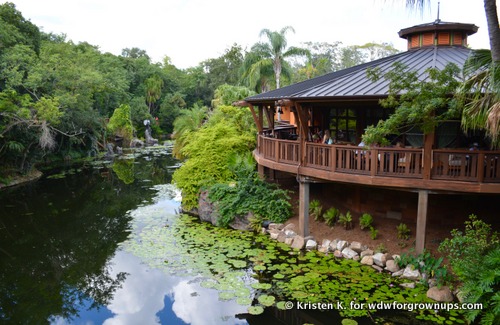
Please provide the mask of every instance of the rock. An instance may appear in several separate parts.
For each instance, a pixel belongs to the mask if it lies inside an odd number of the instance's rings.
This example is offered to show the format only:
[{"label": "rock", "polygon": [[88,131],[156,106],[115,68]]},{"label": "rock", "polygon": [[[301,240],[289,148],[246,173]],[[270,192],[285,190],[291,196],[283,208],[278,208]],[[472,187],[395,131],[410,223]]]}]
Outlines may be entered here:
[{"label": "rock", "polygon": [[284,228],[283,231],[286,237],[289,238],[293,237],[297,235],[294,231],[287,229]]},{"label": "rock", "polygon": [[361,248],[363,248],[361,243],[356,241],[355,241],[351,242],[351,243],[349,247],[353,250],[359,254],[363,249]]},{"label": "rock", "polygon": [[304,238],[301,236],[298,235],[293,238],[293,241],[291,245],[292,248],[298,249],[300,250],[304,248],[305,242]]},{"label": "rock", "polygon": [[318,251],[319,252],[324,253],[328,253],[329,251],[329,247],[320,246],[319,245],[317,249]]},{"label": "rock", "polygon": [[431,288],[427,291],[427,297],[436,301],[441,302],[452,302],[453,300],[453,295],[451,291],[448,286],[442,286],[440,289],[436,286]]},{"label": "rock", "polygon": [[305,245],[306,250],[315,250],[317,247],[317,243],[316,241],[312,239],[308,239],[306,243],[306,247]]},{"label": "rock", "polygon": [[213,224],[214,225],[216,225],[219,215],[216,208],[212,202],[208,199],[208,191],[202,191],[200,194],[198,202],[198,215],[201,221],[209,222]]},{"label": "rock", "polygon": [[465,294],[460,290],[456,290],[455,295],[460,303],[464,303],[465,299]]},{"label": "rock", "polygon": [[291,231],[295,231],[295,225],[292,223],[288,223],[290,224],[285,225],[283,229],[286,233],[287,230]]},{"label": "rock", "polygon": [[336,239],[330,242],[330,251],[334,251],[338,248],[337,247],[338,240]]},{"label": "rock", "polygon": [[393,278],[394,277],[398,277],[400,276],[404,273],[404,269],[400,270],[396,272],[392,273]]},{"label": "rock", "polygon": [[337,258],[343,258],[343,255],[341,251],[339,250],[335,250],[334,252],[334,256]]},{"label": "rock", "polygon": [[284,231],[279,231],[277,239],[278,242],[284,242],[287,237]]},{"label": "rock", "polygon": [[388,260],[387,262],[386,260],[386,265],[385,270],[390,272],[393,273],[399,271],[400,269],[396,262],[393,260]]},{"label": "rock", "polygon": [[337,244],[336,249],[340,251],[341,251],[348,246],[348,242],[343,240],[341,240],[337,242]]},{"label": "rock", "polygon": [[374,264],[375,265],[371,265],[372,267],[373,268],[379,272],[382,272],[383,270],[383,268],[379,266]]},{"label": "rock", "polygon": [[268,232],[270,236],[271,239],[277,240],[279,235],[282,232],[276,229],[270,229],[272,230],[268,230]]},{"label": "rock", "polygon": [[117,146],[116,149],[116,151],[118,155],[122,155],[123,153],[123,148],[119,146]]},{"label": "rock", "polygon": [[275,229],[278,230],[282,230],[284,226],[283,224],[279,223],[271,223],[268,225],[268,229],[271,230]]},{"label": "rock", "polygon": [[245,216],[237,216],[233,219],[235,220],[229,224],[230,227],[237,230],[251,230],[250,223],[249,219],[253,217],[253,213],[249,213]]},{"label": "rock", "polygon": [[411,283],[401,283],[400,286],[404,288],[413,289],[415,288],[415,283],[413,282],[409,282]]},{"label": "rock", "polygon": [[392,254],[392,259],[396,261],[400,259],[400,255],[396,254],[394,254],[393,256]]},{"label": "rock", "polygon": [[131,140],[130,147],[133,148],[140,148],[144,146],[144,142],[143,141],[136,138],[135,138]]},{"label": "rock", "polygon": [[409,265],[404,269],[402,276],[400,277],[412,280],[419,280],[421,275],[418,269],[413,269],[413,266]]},{"label": "rock", "polygon": [[358,253],[352,249],[348,247],[347,247],[342,250],[342,254],[345,258],[349,259],[353,259],[355,257],[353,256],[358,256]]},{"label": "rock", "polygon": [[354,261],[359,261],[360,259],[359,255],[355,255],[353,258]]},{"label": "rock", "polygon": [[289,237],[285,238],[285,239],[284,243],[290,246],[291,246],[294,239],[294,237]]},{"label": "rock", "polygon": [[261,234],[265,235],[266,233],[267,235],[267,229],[263,227],[261,229]]},{"label": "rock", "polygon": [[429,288],[437,286],[437,280],[434,278],[432,278],[427,281]]},{"label": "rock", "polygon": [[321,246],[324,247],[325,247],[329,248],[331,243],[332,242],[328,239],[323,239]]},{"label": "rock", "polygon": [[363,258],[364,256],[368,256],[368,255],[372,256],[374,252],[372,251],[374,250],[368,249],[365,250],[360,253],[360,257]]},{"label": "rock", "polygon": [[373,257],[370,255],[366,255],[361,258],[361,262],[360,263],[364,265],[369,265],[369,266],[373,265]]},{"label": "rock", "polygon": [[373,255],[373,260],[374,264],[375,264],[383,268],[384,266],[385,268],[387,258],[387,254],[383,253],[377,253]]}]

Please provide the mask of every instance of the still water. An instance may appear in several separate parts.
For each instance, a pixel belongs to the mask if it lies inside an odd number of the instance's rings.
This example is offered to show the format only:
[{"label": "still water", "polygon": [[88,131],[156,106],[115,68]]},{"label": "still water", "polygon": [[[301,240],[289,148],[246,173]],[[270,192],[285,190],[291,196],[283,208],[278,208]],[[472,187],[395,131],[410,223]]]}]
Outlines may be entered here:
[{"label": "still water", "polygon": [[131,153],[120,159],[67,167],[54,171],[47,171],[41,180],[22,186],[0,192],[0,322],[16,324],[233,324],[247,324],[246,320],[234,316],[246,312],[247,307],[232,301],[219,301],[216,290],[201,287],[194,276],[178,276],[150,266],[128,249],[128,243],[137,239],[144,227],[162,227],[177,218],[176,212],[180,205],[180,194],[170,183],[172,174],[179,163],[170,155],[171,147],[161,147],[154,150]]},{"label": "still water", "polygon": [[350,301],[388,301],[425,302],[425,288],[405,289],[398,285],[399,281],[350,260],[340,260],[313,252],[301,253],[293,250],[287,245],[251,233],[213,227],[192,217],[179,215],[180,193],[171,183],[171,176],[180,163],[172,158],[170,146],[135,151],[109,161],[97,161],[46,171],[42,179],[25,185],[0,191],[0,323],[16,324],[151,324],[231,325],[236,324],[339,324],[352,316],[360,324],[429,324],[435,321],[459,320],[457,314],[438,315],[432,309],[418,315],[402,311],[374,312],[347,310],[342,314],[329,308],[323,311],[294,308],[293,301],[331,302],[336,301],[348,305]]}]

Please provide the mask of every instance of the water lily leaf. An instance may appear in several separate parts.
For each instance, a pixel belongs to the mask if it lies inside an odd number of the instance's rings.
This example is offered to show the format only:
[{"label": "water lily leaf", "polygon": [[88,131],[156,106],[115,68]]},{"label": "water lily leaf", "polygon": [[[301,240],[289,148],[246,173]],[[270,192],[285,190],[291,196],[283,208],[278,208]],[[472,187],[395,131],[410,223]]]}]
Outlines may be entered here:
[{"label": "water lily leaf", "polygon": [[264,308],[261,306],[249,306],[248,309],[247,308],[249,314],[254,315],[259,315],[263,313],[264,312]]},{"label": "water lily leaf", "polygon": [[263,305],[268,307],[273,305],[275,301],[275,297],[274,296],[264,295],[266,294],[259,296],[258,299],[259,303]]},{"label": "water lily leaf", "polygon": [[246,305],[250,305],[252,303],[252,299],[247,297],[239,297],[239,299],[238,297],[236,301],[237,303],[237,304],[245,306]]}]

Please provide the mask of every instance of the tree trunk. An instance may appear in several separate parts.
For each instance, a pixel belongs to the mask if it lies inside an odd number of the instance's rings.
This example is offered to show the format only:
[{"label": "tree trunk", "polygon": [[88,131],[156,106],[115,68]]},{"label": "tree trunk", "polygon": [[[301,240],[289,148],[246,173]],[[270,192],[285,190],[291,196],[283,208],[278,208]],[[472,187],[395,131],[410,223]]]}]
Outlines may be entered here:
[{"label": "tree trunk", "polygon": [[484,6],[487,20],[490,45],[492,56],[493,62],[500,62],[500,32],[499,21],[498,17],[497,12],[496,0],[484,0]]}]

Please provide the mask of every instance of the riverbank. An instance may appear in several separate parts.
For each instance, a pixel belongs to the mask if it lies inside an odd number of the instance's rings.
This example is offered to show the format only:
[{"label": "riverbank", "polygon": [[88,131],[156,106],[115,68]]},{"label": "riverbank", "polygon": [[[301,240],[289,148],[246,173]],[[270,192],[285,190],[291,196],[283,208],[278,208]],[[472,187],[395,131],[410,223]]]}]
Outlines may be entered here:
[{"label": "riverbank", "polygon": [[9,177],[7,182],[0,182],[0,190],[10,187],[11,187],[23,184],[37,180],[43,176],[42,172],[36,169],[32,169],[28,174],[20,174],[12,175]]}]

